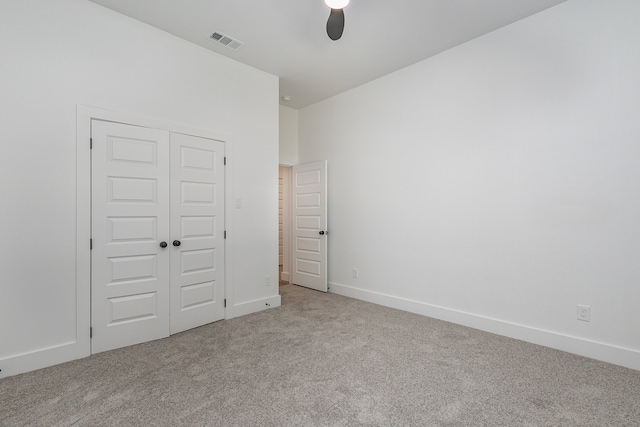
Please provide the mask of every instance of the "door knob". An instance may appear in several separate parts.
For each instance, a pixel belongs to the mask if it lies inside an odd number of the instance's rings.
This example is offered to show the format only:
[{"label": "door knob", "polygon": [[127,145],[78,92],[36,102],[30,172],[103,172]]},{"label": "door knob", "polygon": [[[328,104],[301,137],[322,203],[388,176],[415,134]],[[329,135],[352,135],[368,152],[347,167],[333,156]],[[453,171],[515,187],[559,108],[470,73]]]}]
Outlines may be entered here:
[{"label": "door knob", "polygon": [[167,247],[167,243],[165,241],[161,241],[163,242],[159,242],[161,243],[159,244],[161,248],[165,248]]},{"label": "door knob", "polygon": [[324,231],[319,231],[320,236],[321,235],[324,235],[328,233]]},{"label": "door knob", "polygon": [[178,240],[174,240],[172,244],[173,244],[173,246],[177,247],[181,245],[181,242]]}]

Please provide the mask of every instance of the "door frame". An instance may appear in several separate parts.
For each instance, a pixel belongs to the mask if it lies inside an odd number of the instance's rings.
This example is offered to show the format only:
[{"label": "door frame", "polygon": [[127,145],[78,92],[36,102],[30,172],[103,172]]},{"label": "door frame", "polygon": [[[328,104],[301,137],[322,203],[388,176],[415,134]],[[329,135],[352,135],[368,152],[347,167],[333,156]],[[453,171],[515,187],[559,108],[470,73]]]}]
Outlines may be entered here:
[{"label": "door frame", "polygon": [[196,128],[162,120],[90,106],[77,105],[76,114],[76,271],[76,334],[74,358],[88,357],[91,353],[90,329],[91,325],[91,251],[90,247],[91,231],[91,152],[90,148],[91,130],[91,120],[109,121],[163,130],[217,140],[224,143],[226,160],[225,175],[225,229],[227,236],[224,247],[225,266],[224,289],[227,306],[225,310],[225,319],[229,318],[230,312],[228,308],[234,306],[233,238],[234,234],[233,229],[233,143],[230,134],[209,129]]}]

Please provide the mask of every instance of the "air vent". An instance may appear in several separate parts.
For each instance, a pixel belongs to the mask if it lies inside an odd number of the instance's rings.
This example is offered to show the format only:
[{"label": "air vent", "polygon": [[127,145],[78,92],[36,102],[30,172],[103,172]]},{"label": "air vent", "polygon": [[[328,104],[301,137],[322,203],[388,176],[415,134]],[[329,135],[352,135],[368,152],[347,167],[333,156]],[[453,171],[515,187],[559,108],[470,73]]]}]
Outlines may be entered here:
[{"label": "air vent", "polygon": [[244,45],[244,43],[226,35],[222,33],[218,32],[213,32],[209,37],[209,39],[215,42],[233,50],[237,50]]}]

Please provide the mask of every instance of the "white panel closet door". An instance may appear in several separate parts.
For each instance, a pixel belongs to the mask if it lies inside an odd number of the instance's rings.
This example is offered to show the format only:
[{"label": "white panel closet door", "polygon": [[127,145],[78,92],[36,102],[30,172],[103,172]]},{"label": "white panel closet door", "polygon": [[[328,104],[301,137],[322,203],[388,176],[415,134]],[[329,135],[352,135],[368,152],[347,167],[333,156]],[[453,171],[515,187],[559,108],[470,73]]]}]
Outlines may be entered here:
[{"label": "white panel closet door", "polygon": [[224,319],[224,144],[218,141],[176,133],[171,133],[171,297],[171,330],[172,334],[219,320]]},{"label": "white panel closet door", "polygon": [[169,265],[170,247],[162,248],[160,243],[169,239],[169,133],[163,131],[115,123],[92,120],[92,242],[92,326],[93,330],[92,353],[104,351],[169,336]]},{"label": "white panel closet door", "polygon": [[294,166],[292,170],[293,216],[294,223],[292,232],[293,238],[293,252],[292,283],[325,292],[328,290],[327,281],[327,184],[326,180],[327,168],[326,160]]}]

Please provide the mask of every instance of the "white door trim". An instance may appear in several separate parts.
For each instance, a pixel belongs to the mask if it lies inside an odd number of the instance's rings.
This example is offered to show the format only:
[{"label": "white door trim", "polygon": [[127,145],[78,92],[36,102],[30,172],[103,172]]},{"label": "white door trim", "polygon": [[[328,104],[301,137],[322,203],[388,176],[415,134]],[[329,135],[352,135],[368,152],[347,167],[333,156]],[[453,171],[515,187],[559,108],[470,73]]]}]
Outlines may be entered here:
[{"label": "white door trim", "polygon": [[[89,244],[91,236],[91,157],[90,144],[92,119],[116,122],[186,134],[223,141],[225,145],[225,155],[227,162],[225,170],[225,229],[227,233],[225,244],[225,297],[227,301],[227,307],[233,307],[234,296],[233,289],[233,203],[233,144],[229,134],[208,129],[195,128],[161,120],[89,106],[77,105],[76,139],[76,294],[76,340],[73,345],[74,350],[68,360],[86,357],[91,354],[89,333],[91,324],[91,254]],[[225,309],[225,319],[233,316]],[[40,368],[50,364],[44,364]]]}]

